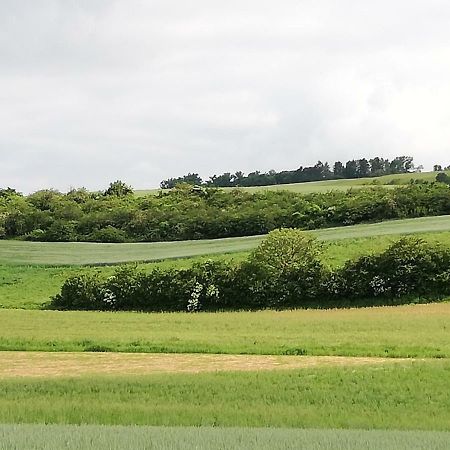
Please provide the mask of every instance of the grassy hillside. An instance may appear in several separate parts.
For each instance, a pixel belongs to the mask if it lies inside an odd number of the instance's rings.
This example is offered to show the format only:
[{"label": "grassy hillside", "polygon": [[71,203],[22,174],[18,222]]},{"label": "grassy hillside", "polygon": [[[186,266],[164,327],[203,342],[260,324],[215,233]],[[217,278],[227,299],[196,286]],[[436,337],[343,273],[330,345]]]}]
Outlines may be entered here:
[{"label": "grassy hillside", "polygon": [[[333,190],[338,190],[345,191],[349,189],[357,189],[374,183],[388,187],[394,187],[400,185],[407,184],[412,180],[428,181],[430,182],[434,181],[438,172],[424,172],[422,173],[413,173],[389,175],[378,177],[374,177],[355,179],[331,180],[311,182],[279,185],[263,186],[245,187],[240,189],[252,191],[269,190],[287,190],[306,194],[320,192],[327,192]],[[135,190],[137,196],[151,195],[155,195],[162,190],[157,188],[146,190]],[[450,171],[445,172],[450,176]],[[228,190],[233,188],[222,188]]]},{"label": "grassy hillside", "polygon": [[[20,264],[67,265],[79,265],[88,264],[93,265],[110,264],[133,261],[153,261],[172,258],[178,258],[212,254],[218,254],[247,251],[255,247],[264,236],[245,237],[189,241],[121,244],[37,242],[32,242],[8,240],[0,240],[0,264]],[[437,216],[384,222],[378,223],[323,229],[312,231],[319,238],[327,241],[374,236],[450,231],[450,216]]]}]

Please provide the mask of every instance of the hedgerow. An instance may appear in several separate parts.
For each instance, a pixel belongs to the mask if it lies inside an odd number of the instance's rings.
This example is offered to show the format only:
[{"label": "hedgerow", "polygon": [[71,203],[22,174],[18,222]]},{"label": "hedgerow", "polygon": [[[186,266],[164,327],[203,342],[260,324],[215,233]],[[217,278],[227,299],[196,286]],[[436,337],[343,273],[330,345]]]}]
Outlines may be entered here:
[{"label": "hedgerow", "polygon": [[146,274],[136,266],[119,267],[113,276],[103,280],[97,275],[86,275],[69,278],[63,285],[60,293],[51,300],[50,306],[56,309],[162,311],[184,311],[253,310],[269,308],[316,308],[350,306],[365,306],[403,303],[417,297],[430,297],[450,295],[450,250],[412,237],[402,238],[382,253],[367,255],[346,263],[343,267],[333,270],[325,266],[320,257],[323,245],[312,236],[295,229],[274,230],[241,264],[219,261],[209,261],[184,269],[154,270]]},{"label": "hedgerow", "polygon": [[304,195],[287,191],[276,191],[252,192],[236,189],[229,191],[185,185],[181,185],[170,191],[144,197],[135,197],[127,191],[118,190],[117,194],[91,193],[84,190],[73,190],[66,194],[51,190],[40,191],[28,196],[23,196],[11,191],[0,197],[0,238],[17,238],[38,241],[144,242],[221,238],[265,234],[277,228],[294,228],[310,229],[416,217],[450,214],[450,188],[444,183],[414,184],[392,189],[374,186],[345,192],[330,192]]}]

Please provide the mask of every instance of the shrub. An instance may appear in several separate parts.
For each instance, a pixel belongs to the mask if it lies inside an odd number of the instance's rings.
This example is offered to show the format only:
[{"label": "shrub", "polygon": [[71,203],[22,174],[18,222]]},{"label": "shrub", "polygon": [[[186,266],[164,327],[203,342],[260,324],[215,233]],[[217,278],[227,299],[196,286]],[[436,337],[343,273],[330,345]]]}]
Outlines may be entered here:
[{"label": "shrub", "polygon": [[406,237],[392,244],[387,250],[380,254],[365,256],[353,261],[348,262],[343,268],[337,271],[334,275],[330,290],[333,295],[342,298],[375,298],[379,297],[394,298],[411,295],[445,294],[450,291],[450,284],[445,283],[449,273],[450,265],[450,250],[431,245],[421,239]]},{"label": "shrub", "polygon": [[114,275],[104,280],[95,275],[73,277],[66,280],[59,294],[52,299],[51,306],[58,309],[80,309],[162,311],[205,311],[276,308],[320,307],[401,303],[412,296],[436,296],[450,294],[450,249],[430,245],[422,240],[410,237],[401,239],[380,254],[368,255],[349,262],[343,267],[331,272],[321,263],[320,256],[322,246],[315,238],[298,230],[285,229],[272,232],[251,254],[248,259],[239,265],[220,261],[209,261],[184,269],[156,269],[148,273],[139,270],[137,266],[118,267]]},{"label": "shrub", "polygon": [[89,240],[94,242],[107,243],[123,243],[127,241],[127,235],[124,231],[112,226],[108,226],[98,230],[93,231],[89,236]]},{"label": "shrub", "polygon": [[302,302],[307,304],[320,295],[327,272],[320,258],[320,254],[324,247],[314,236],[296,229],[281,229],[270,232],[267,237],[251,254],[247,262],[243,264],[241,269],[247,282],[249,291],[248,295],[254,300],[255,306],[266,307],[280,307],[299,306]]},{"label": "shrub", "polygon": [[64,282],[60,293],[53,297],[50,304],[52,308],[62,310],[108,310],[113,309],[107,301],[103,301],[105,298],[105,292],[101,282],[97,275],[80,275],[71,277]]}]

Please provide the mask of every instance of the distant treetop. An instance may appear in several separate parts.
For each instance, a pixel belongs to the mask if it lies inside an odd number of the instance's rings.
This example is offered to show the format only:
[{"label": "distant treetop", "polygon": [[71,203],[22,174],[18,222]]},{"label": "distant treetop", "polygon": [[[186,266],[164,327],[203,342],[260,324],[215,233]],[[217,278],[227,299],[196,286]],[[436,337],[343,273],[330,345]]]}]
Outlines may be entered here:
[{"label": "distant treetop", "polygon": [[391,161],[380,157],[369,159],[365,158],[347,161],[345,164],[338,160],[331,167],[328,162],[318,161],[314,166],[306,167],[301,166],[297,169],[278,172],[274,170],[264,173],[257,171],[251,172],[247,176],[241,171],[233,173],[226,172],[221,175],[212,175],[208,181],[203,181],[197,173],[189,173],[184,176],[163,180],[160,184],[161,189],[170,189],[181,183],[187,183],[193,185],[200,185],[222,187],[240,187],[273,185],[339,179],[374,177],[391,174],[399,174],[412,172],[414,168],[413,158],[409,156],[398,156]]}]

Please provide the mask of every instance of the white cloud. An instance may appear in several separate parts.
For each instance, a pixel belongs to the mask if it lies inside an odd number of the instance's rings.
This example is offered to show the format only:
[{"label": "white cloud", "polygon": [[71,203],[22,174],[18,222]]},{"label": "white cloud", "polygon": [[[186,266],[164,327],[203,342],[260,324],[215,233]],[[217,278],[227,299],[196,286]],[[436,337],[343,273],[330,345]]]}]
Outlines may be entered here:
[{"label": "white cloud", "polygon": [[120,1],[100,0],[2,0],[0,10],[0,186],[11,185],[25,191],[51,186],[61,189],[81,185],[96,189],[119,177],[138,188],[156,186],[161,179],[195,170],[206,176],[225,171],[283,169],[314,163],[317,159],[333,161],[365,156],[410,154],[430,168],[434,162],[450,164],[450,87],[450,4],[443,0],[388,1],[318,0],[231,0],[227,2],[196,0],[188,2],[177,0]]}]

